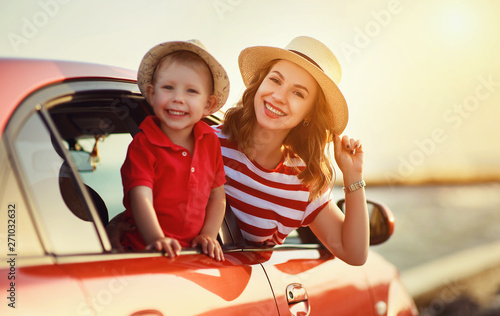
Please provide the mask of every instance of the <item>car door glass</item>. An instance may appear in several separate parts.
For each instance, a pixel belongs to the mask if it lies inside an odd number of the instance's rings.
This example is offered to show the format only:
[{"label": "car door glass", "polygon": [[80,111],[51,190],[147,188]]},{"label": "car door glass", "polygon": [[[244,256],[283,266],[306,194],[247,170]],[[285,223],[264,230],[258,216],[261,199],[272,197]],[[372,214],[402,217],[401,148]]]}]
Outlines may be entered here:
[{"label": "car door glass", "polygon": [[[120,170],[125,158],[128,147],[132,139],[130,134],[121,133],[107,135],[99,145],[99,162],[95,164],[95,169],[91,172],[79,172],[84,183],[98,192],[102,199],[105,201],[110,219],[119,213],[124,212],[123,199],[123,191]],[[86,150],[91,150],[96,140],[90,138],[79,140],[79,144]]]},{"label": "car door glass", "polygon": [[[34,211],[41,222],[43,227],[43,236],[47,239],[48,245],[45,245],[49,252],[53,252],[57,254],[88,253],[102,252],[102,246],[93,222],[83,220],[70,211],[62,197],[60,181],[64,178],[72,184],[76,185],[70,168],[64,168],[65,164],[61,154],[56,149],[48,130],[38,115],[32,115],[22,128],[15,140],[15,147],[26,183],[30,189],[30,194],[35,207]],[[75,194],[75,199],[81,202],[81,196]]]},{"label": "car door glass", "polygon": [[[4,143],[0,143],[0,183],[3,183],[0,187],[0,204],[4,213],[0,219],[0,245],[4,245],[6,251],[0,255],[5,257],[20,254],[31,257],[39,256],[44,254],[43,249],[40,243],[21,190],[14,171],[12,168],[7,156],[7,150]],[[3,261],[7,262],[8,258]]]}]

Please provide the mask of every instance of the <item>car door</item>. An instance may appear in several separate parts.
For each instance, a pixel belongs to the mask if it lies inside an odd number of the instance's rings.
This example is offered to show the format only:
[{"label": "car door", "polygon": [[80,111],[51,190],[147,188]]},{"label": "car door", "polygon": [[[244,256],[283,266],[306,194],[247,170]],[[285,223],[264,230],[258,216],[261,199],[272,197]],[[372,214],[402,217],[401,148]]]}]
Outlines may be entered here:
[{"label": "car door", "polygon": [[[17,207],[28,210],[32,221],[31,234],[38,245],[38,253],[32,254],[19,250],[17,254],[16,271],[19,281],[15,288],[20,297],[17,308],[24,313],[83,315],[219,315],[220,309],[234,315],[250,315],[258,310],[261,315],[278,315],[275,300],[265,272],[253,253],[248,253],[230,243],[225,248],[225,262],[217,262],[193,249],[184,250],[178,258],[170,259],[160,253],[142,252],[120,253],[111,250],[110,243],[99,215],[98,205],[83,182],[61,136],[68,129],[75,133],[94,135],[96,129],[110,134],[135,125],[128,119],[134,115],[131,100],[140,97],[136,85],[132,83],[93,80],[89,81],[82,80],[55,84],[37,91],[23,102],[14,115],[3,140],[8,143],[7,150],[15,166],[15,175],[23,195],[29,202],[21,205],[21,199],[13,201]],[[70,121],[64,121],[64,111],[51,111],[63,105]],[[74,191],[70,198],[65,198],[62,192],[69,187]],[[30,261],[33,256],[39,256],[43,261]],[[27,227],[28,223],[24,220],[18,226]],[[110,181],[107,186],[122,186]],[[2,269],[8,273],[8,266]],[[89,109],[86,114],[81,109]]]},{"label": "car door", "polygon": [[77,309],[78,315],[87,315],[94,311],[100,315],[220,315],[221,310],[226,315],[250,315],[261,308],[261,315],[278,315],[276,305],[268,282],[262,267],[250,255],[242,253],[225,253],[225,262],[218,262],[201,254],[185,252],[173,259],[157,254],[138,253],[134,254],[112,254],[100,259],[89,260],[83,264],[64,264],[62,268],[70,275],[80,280],[88,295],[89,307],[82,303]]},{"label": "car door", "polygon": [[[59,231],[61,218],[52,218],[44,211],[49,211],[56,216],[61,208],[55,202],[52,188],[56,186],[57,176],[52,168],[59,158],[50,154],[47,149],[53,151],[47,131],[42,129],[44,125],[40,116],[29,112],[27,117],[23,116],[23,120],[18,116],[11,121],[2,136],[0,147],[0,174],[1,178],[0,195],[1,210],[0,227],[0,245],[2,246],[0,266],[0,291],[4,294],[0,308],[1,316],[16,313],[23,315],[73,315],[77,304],[87,305],[86,297],[78,281],[67,274],[57,263],[54,257],[54,249],[49,241],[51,235],[37,222],[52,221],[52,228]],[[73,227],[72,232],[85,234],[93,228],[85,225]],[[89,238],[88,248],[102,249],[97,239]],[[66,238],[73,247],[79,248],[73,234]],[[53,245],[58,245],[57,240]]]},{"label": "car door", "polygon": [[269,259],[261,262],[272,285],[280,315],[343,315],[347,316],[360,315],[364,316],[373,315],[374,311],[368,282],[365,277],[364,267],[351,266],[336,258],[318,244],[300,244],[300,238],[292,238],[293,242],[276,247],[268,254]]},{"label": "car door", "polygon": [[47,309],[39,308],[46,304],[50,298],[61,297],[61,293],[73,293],[57,303],[57,309],[59,313],[69,315],[73,314],[75,303],[85,302],[85,297],[77,281],[70,277],[55,264],[53,259],[45,250],[39,240],[39,233],[35,228],[24,193],[8,157],[8,153],[4,140],[0,144],[0,203],[1,210],[0,227],[0,291],[2,295],[0,307],[0,315],[9,315],[17,313],[25,315],[53,315],[55,308]]}]

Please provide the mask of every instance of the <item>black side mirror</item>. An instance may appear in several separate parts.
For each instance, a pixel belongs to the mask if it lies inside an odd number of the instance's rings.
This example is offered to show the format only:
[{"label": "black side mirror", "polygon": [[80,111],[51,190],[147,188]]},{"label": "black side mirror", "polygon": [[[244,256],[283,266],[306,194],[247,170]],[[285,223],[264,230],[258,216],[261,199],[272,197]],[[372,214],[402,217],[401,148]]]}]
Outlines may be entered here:
[{"label": "black side mirror", "polygon": [[[390,209],[386,206],[381,203],[376,202],[369,200],[367,202],[369,214],[370,222],[370,245],[375,245],[380,244],[388,240],[391,236],[393,234],[395,222],[394,217]],[[337,201],[337,205],[344,213],[345,209],[345,199]]]}]

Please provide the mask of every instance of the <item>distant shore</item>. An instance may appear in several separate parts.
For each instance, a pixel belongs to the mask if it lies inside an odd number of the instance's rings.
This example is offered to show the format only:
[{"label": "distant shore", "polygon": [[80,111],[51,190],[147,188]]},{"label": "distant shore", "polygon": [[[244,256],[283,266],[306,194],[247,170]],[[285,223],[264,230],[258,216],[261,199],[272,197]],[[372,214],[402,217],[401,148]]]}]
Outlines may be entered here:
[{"label": "distant shore", "polygon": [[384,244],[370,248],[397,266],[401,273],[403,282],[415,300],[422,316],[449,316],[453,315],[476,316],[500,316],[500,182],[478,182],[476,183],[462,183],[409,186],[367,186],[367,198],[379,201],[389,206],[395,217],[395,232]]}]

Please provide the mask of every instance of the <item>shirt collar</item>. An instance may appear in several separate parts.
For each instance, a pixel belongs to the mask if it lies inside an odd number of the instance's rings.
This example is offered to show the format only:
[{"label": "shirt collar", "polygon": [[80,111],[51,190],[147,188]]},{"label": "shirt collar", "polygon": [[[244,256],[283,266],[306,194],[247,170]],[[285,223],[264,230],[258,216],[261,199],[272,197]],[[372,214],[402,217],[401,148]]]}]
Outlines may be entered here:
[{"label": "shirt collar", "polygon": [[[148,140],[154,145],[162,147],[170,147],[176,150],[184,149],[183,147],[175,144],[167,137],[160,127],[160,120],[155,116],[149,114],[140,125],[139,129],[143,131]],[[207,123],[200,121],[194,125],[193,131],[195,138],[196,143],[201,139],[202,139],[204,135],[214,133],[214,131]]]}]

